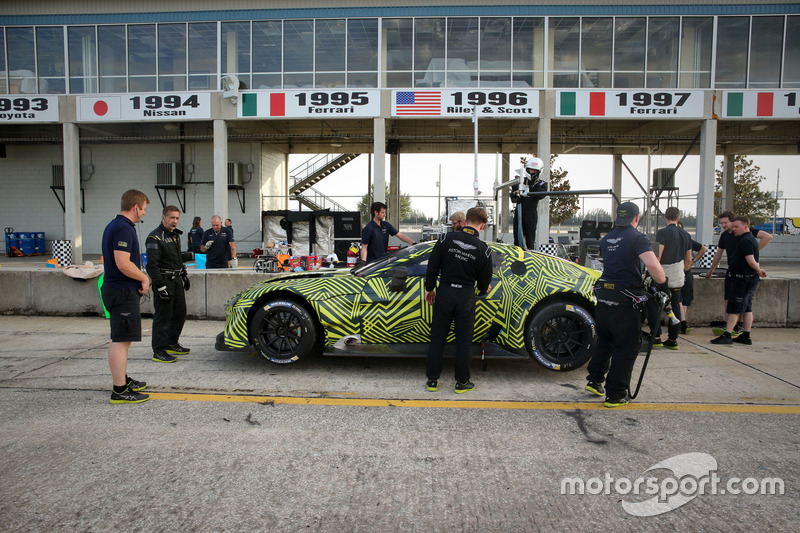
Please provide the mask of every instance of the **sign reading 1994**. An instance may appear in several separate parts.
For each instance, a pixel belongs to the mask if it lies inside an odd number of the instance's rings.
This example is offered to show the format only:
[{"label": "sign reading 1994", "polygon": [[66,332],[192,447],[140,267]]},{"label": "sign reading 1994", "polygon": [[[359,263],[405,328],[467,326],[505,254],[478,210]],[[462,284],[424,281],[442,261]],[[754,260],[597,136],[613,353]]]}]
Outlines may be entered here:
[{"label": "sign reading 1994", "polygon": [[704,100],[703,91],[661,90],[586,90],[584,91],[558,91],[556,104],[557,116],[562,117],[588,118],[597,117],[647,119],[674,118],[703,118]]},{"label": "sign reading 1994", "polygon": [[156,120],[198,120],[209,119],[211,115],[210,93],[180,93],[140,94],[116,94],[84,96],[78,98],[77,113],[78,121],[94,122],[101,121],[133,121]]},{"label": "sign reading 1994", "polygon": [[59,118],[59,114],[58,97],[47,97],[37,96],[33,97],[13,96],[7,97],[0,97],[0,121],[13,122],[58,122]]}]

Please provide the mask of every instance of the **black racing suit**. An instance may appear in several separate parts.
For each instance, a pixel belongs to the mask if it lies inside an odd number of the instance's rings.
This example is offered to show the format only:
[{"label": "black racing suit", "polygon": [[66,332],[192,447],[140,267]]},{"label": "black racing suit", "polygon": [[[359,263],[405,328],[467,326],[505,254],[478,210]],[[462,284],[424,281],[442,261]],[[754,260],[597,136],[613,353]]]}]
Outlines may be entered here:
[{"label": "black racing suit", "polygon": [[[186,301],[183,281],[181,277],[181,271],[183,267],[183,255],[180,248],[180,236],[183,232],[177,229],[170,231],[161,224],[147,236],[146,241],[147,264],[146,270],[151,280],[154,308],[154,314],[152,326],[152,347],[154,352],[164,351],[168,346],[177,344],[186,318]],[[170,301],[162,300],[157,290],[165,285],[170,296]]]},{"label": "black racing suit", "polygon": [[[524,196],[516,196],[517,205],[514,211],[513,226],[514,244],[521,247],[523,242],[523,236],[526,249],[534,251],[535,247],[536,228],[538,223],[538,204],[543,197],[529,197]],[[546,182],[537,178],[530,185],[530,192],[543,192],[548,190],[548,186]],[[523,235],[519,234],[519,211],[522,211],[521,218]],[[512,186],[512,193],[517,191],[517,186]]]},{"label": "black racing suit", "polygon": [[490,286],[492,273],[491,260],[491,251],[485,243],[479,239],[477,230],[468,226],[462,230],[448,233],[435,245],[430,257],[426,273],[425,291],[433,291],[436,287],[436,280],[440,277],[434,305],[431,329],[431,337],[427,359],[427,379],[438,380],[441,374],[444,345],[453,321],[456,345],[455,380],[460,383],[468,383],[470,376],[471,345],[474,332],[475,312],[475,287],[477,282],[478,293],[484,294]]}]

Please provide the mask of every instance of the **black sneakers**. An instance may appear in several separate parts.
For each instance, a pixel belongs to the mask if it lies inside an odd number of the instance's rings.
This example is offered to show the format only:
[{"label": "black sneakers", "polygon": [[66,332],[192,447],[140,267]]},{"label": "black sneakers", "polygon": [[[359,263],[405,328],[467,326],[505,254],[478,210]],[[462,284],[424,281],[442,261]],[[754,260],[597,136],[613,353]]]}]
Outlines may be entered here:
[{"label": "black sneakers", "polygon": [[152,361],[162,363],[172,363],[177,362],[178,358],[172,355],[170,355],[164,351],[160,351],[154,353],[152,357]]},{"label": "black sneakers", "polygon": [[752,340],[750,336],[750,332],[743,332],[738,336],[734,338],[733,337],[733,342],[742,344],[747,345],[753,345]]},{"label": "black sneakers", "polygon": [[134,392],[139,392],[147,387],[147,383],[142,381],[138,381],[126,375],[126,385],[128,389]]},{"label": "black sneakers", "polygon": [[604,388],[601,383],[596,382],[592,381],[588,381],[585,390],[590,392],[598,396],[603,396],[605,392]]},{"label": "black sneakers", "polygon": [[149,395],[134,391],[127,387],[123,392],[119,393],[112,391],[109,404],[117,404],[140,403],[149,400]]},{"label": "black sneakers", "polygon": [[428,380],[426,383],[426,387],[428,391],[432,392],[436,392],[438,389],[438,380]]},{"label": "black sneakers", "polygon": [[663,342],[663,347],[668,348],[674,350],[678,350],[678,344],[676,340],[668,339],[667,340]]},{"label": "black sneakers", "polygon": [[179,355],[186,355],[190,353],[190,349],[182,346],[178,343],[166,347],[166,354]]},{"label": "black sneakers", "polygon": [[620,398],[614,398],[606,397],[604,404],[605,408],[614,408],[623,406],[628,404],[630,401],[629,397],[626,395]]},{"label": "black sneakers", "polygon": [[459,382],[456,382],[454,390],[455,394],[462,394],[473,390],[475,387],[474,383],[470,382],[463,383]]},{"label": "black sneakers", "polygon": [[664,345],[660,337],[656,337],[653,341],[652,346],[653,348],[658,347],[663,347]]},{"label": "black sneakers", "polygon": [[730,333],[724,331],[721,335],[709,341],[713,344],[722,345],[729,345],[733,343],[733,340]]}]

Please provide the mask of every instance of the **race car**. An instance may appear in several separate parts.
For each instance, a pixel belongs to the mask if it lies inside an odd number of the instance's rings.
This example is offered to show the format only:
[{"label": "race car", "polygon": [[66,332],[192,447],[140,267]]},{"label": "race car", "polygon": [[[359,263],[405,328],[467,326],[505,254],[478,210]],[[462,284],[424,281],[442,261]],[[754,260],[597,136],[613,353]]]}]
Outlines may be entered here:
[{"label": "race car", "polygon": [[[317,352],[333,356],[406,357],[426,357],[433,309],[424,299],[424,280],[429,257],[435,242],[423,242],[388,254],[370,263],[351,269],[323,270],[282,275],[265,280],[232,297],[226,304],[226,323],[224,331],[218,335],[216,348],[222,350],[241,350],[253,347],[272,363],[291,363]],[[493,276],[489,293],[477,296],[473,340],[482,356],[489,358],[533,358],[546,367],[559,372],[578,368],[590,358],[595,332],[593,286],[601,273],[562,259],[510,245],[491,243]],[[450,331],[445,356],[454,349],[454,332]]]}]

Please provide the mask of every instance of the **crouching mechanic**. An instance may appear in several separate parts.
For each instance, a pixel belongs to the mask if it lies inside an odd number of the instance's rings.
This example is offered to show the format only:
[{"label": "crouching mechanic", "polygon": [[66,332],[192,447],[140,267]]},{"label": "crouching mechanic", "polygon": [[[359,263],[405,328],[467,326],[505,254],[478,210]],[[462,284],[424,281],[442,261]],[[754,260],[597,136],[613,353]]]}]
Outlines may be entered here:
[{"label": "crouching mechanic", "polygon": [[[456,341],[455,384],[454,392],[460,394],[474,389],[474,385],[470,380],[471,345],[474,333],[476,297],[475,293],[476,281],[479,294],[487,293],[490,289],[492,271],[491,262],[491,249],[478,237],[488,220],[486,212],[482,208],[474,207],[466,212],[466,225],[461,230],[447,233],[437,242],[430,256],[426,272],[425,285],[425,301],[434,306],[431,327],[431,337],[427,359],[427,390],[433,392],[438,391],[438,380],[441,374],[444,345],[453,322]],[[440,282],[436,288],[437,277]]]},{"label": "crouching mechanic", "polygon": [[185,291],[190,290],[190,283],[183,260],[190,260],[191,252],[182,253],[180,247],[180,237],[183,232],[177,228],[181,211],[176,207],[171,205],[164,208],[160,225],[149,234],[146,240],[147,262],[146,269],[151,281],[154,297],[154,313],[152,327],[152,336],[153,362],[172,363],[177,361],[177,355],[186,355],[191,351],[179,344],[179,338],[186,319],[186,306]]},{"label": "crouching mechanic", "polygon": [[605,407],[614,408],[630,403],[628,393],[632,371],[640,345],[642,302],[645,296],[643,289],[644,265],[661,290],[668,292],[666,275],[651,247],[649,238],[637,230],[640,217],[638,206],[630,201],[618,205],[614,229],[602,238],[600,246],[604,269],[601,277],[597,283],[597,301],[596,314],[597,339],[589,365],[586,390],[598,396],[605,396]]}]

